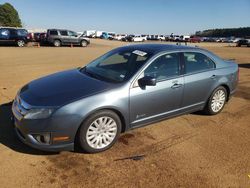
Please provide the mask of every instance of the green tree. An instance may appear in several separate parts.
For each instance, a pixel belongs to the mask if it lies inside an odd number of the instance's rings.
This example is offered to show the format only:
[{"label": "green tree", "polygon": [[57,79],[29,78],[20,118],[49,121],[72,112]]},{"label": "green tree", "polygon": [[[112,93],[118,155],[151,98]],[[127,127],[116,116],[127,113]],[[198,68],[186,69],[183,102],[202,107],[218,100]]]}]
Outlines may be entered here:
[{"label": "green tree", "polygon": [[15,8],[10,4],[9,3],[5,3],[5,4],[0,5],[0,26],[15,27],[22,27],[22,25],[21,21],[19,17],[19,15]]}]

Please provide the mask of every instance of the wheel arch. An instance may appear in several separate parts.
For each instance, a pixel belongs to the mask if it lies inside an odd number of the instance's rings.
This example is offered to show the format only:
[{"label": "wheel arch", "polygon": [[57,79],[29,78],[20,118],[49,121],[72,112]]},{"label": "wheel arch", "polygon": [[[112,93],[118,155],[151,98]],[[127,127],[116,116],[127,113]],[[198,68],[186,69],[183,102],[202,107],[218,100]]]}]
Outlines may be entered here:
[{"label": "wheel arch", "polygon": [[62,40],[58,38],[57,38],[53,39],[53,42],[57,41],[56,40],[61,42],[62,44]]},{"label": "wheel arch", "polygon": [[88,44],[89,43],[88,40],[84,39],[81,39],[80,42],[84,41]]},{"label": "wheel arch", "polygon": [[79,130],[84,121],[92,115],[101,111],[107,110],[112,111],[118,115],[121,121],[122,127],[121,133],[122,131],[122,133],[126,131],[128,128],[124,115],[123,116],[122,112],[115,108],[109,107],[106,107],[102,108],[96,109],[92,111],[85,116],[81,122],[81,123],[78,128],[78,130]]},{"label": "wheel arch", "polygon": [[212,94],[218,87],[224,87],[226,89],[227,93],[227,97],[226,102],[228,102],[230,93],[230,89],[228,85],[224,83],[223,83],[221,84],[220,84],[213,88],[208,95],[206,99],[205,106],[207,105]]},{"label": "wheel arch", "polygon": [[217,87],[221,86],[225,88],[227,92],[227,97],[226,101],[230,100],[229,99],[230,93],[230,89],[228,85],[226,84],[222,84]]}]

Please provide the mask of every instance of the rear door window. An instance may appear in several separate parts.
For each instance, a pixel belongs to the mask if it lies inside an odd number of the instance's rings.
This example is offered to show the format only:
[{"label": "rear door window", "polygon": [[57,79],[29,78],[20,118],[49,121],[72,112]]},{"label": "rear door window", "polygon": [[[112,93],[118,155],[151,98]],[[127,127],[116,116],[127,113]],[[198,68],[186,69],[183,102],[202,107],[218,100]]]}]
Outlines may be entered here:
[{"label": "rear door window", "polygon": [[58,32],[55,30],[51,30],[50,33],[50,35],[58,35]]},{"label": "rear door window", "polygon": [[203,71],[210,70],[215,68],[215,64],[210,58],[205,55],[201,53],[195,52],[186,52],[184,53],[185,69],[187,74],[190,73],[198,72]]}]

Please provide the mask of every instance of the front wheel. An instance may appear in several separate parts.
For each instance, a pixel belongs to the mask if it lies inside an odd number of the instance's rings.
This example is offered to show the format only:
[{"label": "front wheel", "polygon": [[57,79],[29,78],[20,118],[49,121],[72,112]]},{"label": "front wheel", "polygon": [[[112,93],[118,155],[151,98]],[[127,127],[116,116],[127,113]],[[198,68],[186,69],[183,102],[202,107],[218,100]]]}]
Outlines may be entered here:
[{"label": "front wheel", "polygon": [[86,47],[88,45],[87,42],[88,41],[82,40],[81,42],[81,46],[84,47]]},{"label": "front wheel", "polygon": [[209,99],[207,104],[204,110],[207,114],[212,115],[214,115],[220,113],[224,107],[227,99],[227,92],[225,88],[221,86],[217,88],[213,91],[213,92]]},{"label": "front wheel", "polygon": [[112,111],[108,110],[103,110],[92,115],[88,118],[86,120],[82,125],[78,133],[78,138],[80,147],[86,152],[91,153],[95,153],[103,151],[108,149],[114,145],[120,134],[121,130],[121,123],[120,119],[118,115]]}]

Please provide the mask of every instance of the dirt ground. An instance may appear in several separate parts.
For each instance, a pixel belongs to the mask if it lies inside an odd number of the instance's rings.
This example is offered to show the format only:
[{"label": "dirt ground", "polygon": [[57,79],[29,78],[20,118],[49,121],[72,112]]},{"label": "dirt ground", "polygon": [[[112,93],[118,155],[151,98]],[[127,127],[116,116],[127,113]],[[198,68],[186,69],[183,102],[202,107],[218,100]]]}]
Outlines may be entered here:
[{"label": "dirt ground", "polygon": [[[250,187],[250,53],[250,48],[241,48],[231,47],[226,44],[197,44],[200,46],[210,50],[222,57],[228,59],[235,59],[240,67],[240,79],[238,91],[220,114],[215,116],[206,116],[198,113],[180,116],[180,117],[164,121],[123,134],[116,145],[106,152],[92,155],[72,152],[62,152],[58,154],[38,151],[30,148],[21,143],[14,134],[10,119],[11,113],[10,109],[11,103],[18,89],[26,83],[36,78],[59,71],[81,66],[112,48],[128,44],[115,41],[92,40],[90,46],[86,48],[76,47],[72,48],[68,47],[55,48],[51,47],[29,47],[25,48],[7,47],[0,47],[0,187],[98,187],[210,187]],[[124,159],[124,158],[138,155],[142,155],[138,160]]]}]

